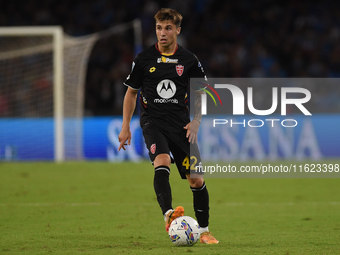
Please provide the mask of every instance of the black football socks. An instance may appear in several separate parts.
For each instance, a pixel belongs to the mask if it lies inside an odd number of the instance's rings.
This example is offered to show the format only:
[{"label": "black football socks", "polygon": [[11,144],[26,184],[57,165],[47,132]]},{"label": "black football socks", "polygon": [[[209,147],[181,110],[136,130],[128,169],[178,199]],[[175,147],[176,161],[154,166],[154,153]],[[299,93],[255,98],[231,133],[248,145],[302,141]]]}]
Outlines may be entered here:
[{"label": "black football socks", "polygon": [[209,222],[209,195],[206,186],[204,181],[202,187],[196,188],[191,187],[191,189],[193,193],[193,197],[194,209],[197,221],[201,228],[204,228],[208,226]]},{"label": "black football socks", "polygon": [[170,168],[166,166],[159,166],[155,168],[154,183],[154,188],[157,198],[157,200],[161,208],[163,215],[170,209],[172,209],[172,199],[170,183],[169,182]]}]

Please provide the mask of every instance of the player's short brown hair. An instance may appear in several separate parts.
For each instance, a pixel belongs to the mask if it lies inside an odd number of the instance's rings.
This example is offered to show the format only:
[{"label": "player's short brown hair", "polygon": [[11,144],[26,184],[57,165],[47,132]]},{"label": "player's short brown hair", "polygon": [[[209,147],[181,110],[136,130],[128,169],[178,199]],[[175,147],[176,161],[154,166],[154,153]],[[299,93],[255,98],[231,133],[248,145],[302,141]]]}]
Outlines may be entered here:
[{"label": "player's short brown hair", "polygon": [[175,10],[170,8],[163,8],[159,10],[154,17],[157,23],[157,21],[171,20],[177,27],[180,27],[183,18],[181,14]]}]

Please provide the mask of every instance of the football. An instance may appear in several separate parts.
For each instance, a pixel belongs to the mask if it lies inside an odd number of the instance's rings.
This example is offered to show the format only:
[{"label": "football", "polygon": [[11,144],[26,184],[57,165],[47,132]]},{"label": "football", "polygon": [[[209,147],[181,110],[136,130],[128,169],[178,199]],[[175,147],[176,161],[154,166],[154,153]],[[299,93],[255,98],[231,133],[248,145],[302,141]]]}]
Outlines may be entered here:
[{"label": "football", "polygon": [[200,228],[196,220],[191,217],[187,216],[181,216],[172,221],[171,225],[170,225],[168,234],[169,234],[170,239],[174,245],[179,246],[193,246],[198,240],[200,236]]}]

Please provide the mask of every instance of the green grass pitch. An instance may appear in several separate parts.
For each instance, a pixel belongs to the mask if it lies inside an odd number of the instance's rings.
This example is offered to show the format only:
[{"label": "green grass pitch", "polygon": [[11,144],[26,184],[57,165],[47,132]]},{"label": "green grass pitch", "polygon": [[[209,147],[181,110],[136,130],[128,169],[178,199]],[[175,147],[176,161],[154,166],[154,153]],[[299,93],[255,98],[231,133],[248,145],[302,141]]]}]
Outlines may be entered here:
[{"label": "green grass pitch", "polygon": [[[334,254],[340,254],[340,179],[246,179],[206,179],[207,185],[210,195],[210,229],[220,242],[218,245],[208,246],[199,243],[192,247],[174,247],[165,231],[163,219],[153,191],[153,169],[150,163],[71,162],[62,164],[46,163],[0,163],[0,254],[173,254]],[[187,215],[194,217],[192,206],[192,195],[187,182],[180,179],[176,168],[172,166],[171,180],[174,206],[183,205]]]}]

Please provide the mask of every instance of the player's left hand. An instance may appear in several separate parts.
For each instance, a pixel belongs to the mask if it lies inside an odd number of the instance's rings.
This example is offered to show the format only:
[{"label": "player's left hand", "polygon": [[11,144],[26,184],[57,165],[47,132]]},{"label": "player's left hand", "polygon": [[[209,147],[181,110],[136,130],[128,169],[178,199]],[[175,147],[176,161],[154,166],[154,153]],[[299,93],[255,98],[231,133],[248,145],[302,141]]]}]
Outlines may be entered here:
[{"label": "player's left hand", "polygon": [[189,141],[189,143],[197,143],[197,135],[200,123],[195,119],[194,119],[183,128],[186,130],[187,130],[186,137]]}]

